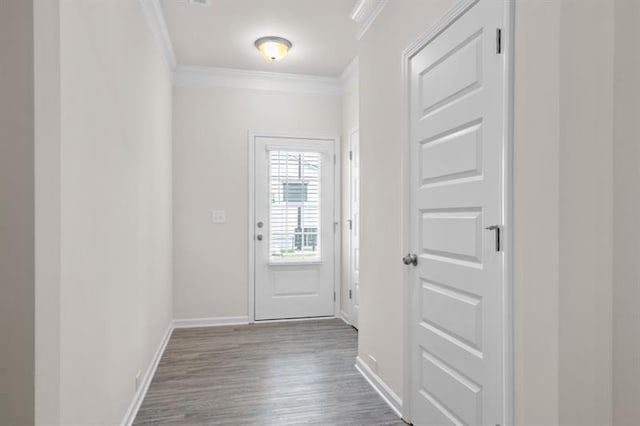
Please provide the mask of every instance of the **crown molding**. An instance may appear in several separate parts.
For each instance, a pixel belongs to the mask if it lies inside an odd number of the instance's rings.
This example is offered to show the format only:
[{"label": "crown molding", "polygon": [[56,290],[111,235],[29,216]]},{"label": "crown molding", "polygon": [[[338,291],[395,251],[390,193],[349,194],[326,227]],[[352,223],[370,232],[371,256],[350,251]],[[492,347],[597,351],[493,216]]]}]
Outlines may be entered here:
[{"label": "crown molding", "polygon": [[351,13],[351,19],[355,21],[358,24],[357,35],[358,40],[362,38],[366,32],[373,23],[379,14],[389,1],[387,0],[359,0],[354,7]]},{"label": "crown molding", "polygon": [[358,77],[358,62],[357,57],[348,65],[339,77],[329,77],[299,74],[281,73],[223,68],[203,67],[178,64],[161,6],[159,0],[140,0],[148,25],[162,52],[172,75],[173,85],[181,87],[219,88],[232,88],[286,92],[329,97],[341,96],[346,90]]},{"label": "crown molding", "polygon": [[161,6],[159,0],[140,0],[146,20],[152,33],[162,52],[168,66],[171,71],[175,69],[177,65],[176,57]]},{"label": "crown molding", "polygon": [[174,85],[180,87],[221,88],[233,88],[288,92],[292,92],[310,95],[333,97],[342,95],[344,91],[342,82],[340,78],[293,74],[221,68],[214,68],[178,65],[175,69],[173,77]]}]

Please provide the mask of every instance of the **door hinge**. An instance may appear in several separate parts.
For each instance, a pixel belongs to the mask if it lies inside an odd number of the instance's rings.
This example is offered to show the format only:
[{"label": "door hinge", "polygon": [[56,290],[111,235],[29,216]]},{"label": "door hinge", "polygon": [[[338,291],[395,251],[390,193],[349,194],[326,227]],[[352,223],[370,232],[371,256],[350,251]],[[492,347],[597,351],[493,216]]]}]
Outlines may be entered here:
[{"label": "door hinge", "polygon": [[352,230],[353,228],[353,222],[350,218],[349,220],[348,218],[349,230]]},{"label": "door hinge", "polygon": [[352,291],[353,290],[349,289],[349,299],[352,299]]},{"label": "door hinge", "polygon": [[495,251],[500,253],[501,249],[501,227],[498,225],[494,225],[484,228],[487,230],[496,232],[495,233]]},{"label": "door hinge", "polygon": [[497,28],[496,31],[496,52],[497,54],[501,54],[503,49],[502,48],[502,30],[499,28]]},{"label": "door hinge", "polygon": [[353,158],[353,151],[349,151],[349,160],[351,160],[352,162]]},{"label": "door hinge", "polygon": [[336,158],[336,154],[333,155],[333,161],[335,165],[337,161]]},{"label": "door hinge", "polygon": [[336,293],[334,290],[333,295],[333,299],[335,303],[336,300]]}]

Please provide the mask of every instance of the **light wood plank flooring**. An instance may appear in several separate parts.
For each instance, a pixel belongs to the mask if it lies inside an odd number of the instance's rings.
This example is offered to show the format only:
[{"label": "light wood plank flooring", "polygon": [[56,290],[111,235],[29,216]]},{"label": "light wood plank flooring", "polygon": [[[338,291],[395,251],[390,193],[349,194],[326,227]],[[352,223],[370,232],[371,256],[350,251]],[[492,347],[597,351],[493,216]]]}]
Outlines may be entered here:
[{"label": "light wood plank flooring", "polygon": [[327,320],[290,322],[175,330],[163,356],[134,424],[227,425],[291,425],[304,424],[327,425],[405,425],[354,368],[357,351],[357,332],[339,320]]}]

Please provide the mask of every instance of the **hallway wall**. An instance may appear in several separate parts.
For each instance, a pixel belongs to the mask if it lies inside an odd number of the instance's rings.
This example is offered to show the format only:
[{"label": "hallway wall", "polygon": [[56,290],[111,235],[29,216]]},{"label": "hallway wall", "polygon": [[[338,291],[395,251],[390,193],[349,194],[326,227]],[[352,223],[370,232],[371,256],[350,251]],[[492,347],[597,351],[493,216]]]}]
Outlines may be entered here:
[{"label": "hallway wall", "polygon": [[[339,97],[324,97],[242,89],[186,87],[174,87],[174,128],[173,134],[174,200],[173,206],[174,224],[173,230],[174,240],[174,311],[176,319],[248,317],[247,271],[248,197],[248,131],[310,134],[314,133],[341,135],[341,106]],[[211,223],[211,210],[225,210],[227,223],[215,225]]]},{"label": "hallway wall", "polygon": [[515,420],[517,424],[557,425],[559,421],[559,297],[559,216],[560,190],[559,186],[560,96],[560,23],[560,2],[521,1],[516,7],[515,16],[514,162],[514,272]]},{"label": "hallway wall", "polygon": [[60,302],[61,283],[60,279],[61,207],[60,181],[61,177],[61,116],[60,111],[61,99],[60,16],[60,1],[34,0],[35,102],[35,249],[36,253],[35,276],[36,283],[35,300],[36,313],[35,382],[35,424],[54,424],[60,420]]},{"label": "hallway wall", "polygon": [[615,80],[614,175],[614,254],[613,328],[613,420],[616,425],[640,424],[640,336],[640,311],[637,306],[640,298],[640,129],[637,122],[640,115],[640,49],[637,42],[640,38],[640,2],[633,0],[615,0]]},{"label": "hallway wall", "polygon": [[33,34],[33,0],[2,0],[0,4],[0,222],[0,335],[2,339],[0,346],[0,425],[24,425],[34,423],[34,294],[35,290],[34,261],[34,95],[33,67],[34,63]]},{"label": "hallway wall", "polygon": [[612,425],[612,344],[613,180],[613,138],[614,2],[599,0],[562,0],[560,18],[560,73],[559,215],[560,221],[559,244],[559,378],[559,420],[561,425]]},{"label": "hallway wall", "polygon": [[[401,56],[404,49],[453,5],[456,0],[393,0],[387,4],[360,42],[359,53],[361,176],[361,272],[359,355],[369,366],[397,395],[402,396],[403,342],[403,291],[402,287],[403,267],[401,262],[402,242],[402,97]],[[368,357],[376,358],[377,366]]]},{"label": "hallway wall", "polygon": [[36,352],[39,373],[37,400],[38,424],[120,424],[136,392],[136,373],[145,373],[172,318],[171,263],[171,105],[172,90],[169,69],[147,24],[140,1],[122,0],[95,3],[79,0],[39,0],[37,37],[38,62],[37,182],[38,227],[37,294],[39,331]]}]

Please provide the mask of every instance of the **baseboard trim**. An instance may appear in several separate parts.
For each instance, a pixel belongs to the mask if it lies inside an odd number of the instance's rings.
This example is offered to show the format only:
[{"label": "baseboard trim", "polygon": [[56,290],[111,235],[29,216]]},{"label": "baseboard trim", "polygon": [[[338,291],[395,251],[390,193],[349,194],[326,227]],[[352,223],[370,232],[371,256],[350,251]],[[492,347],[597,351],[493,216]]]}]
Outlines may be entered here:
[{"label": "baseboard trim", "polygon": [[376,375],[360,357],[357,357],[355,366],[356,368],[372,387],[392,409],[401,420],[402,418],[402,401],[389,387],[380,377]]},{"label": "baseboard trim", "polygon": [[349,317],[347,313],[343,311],[340,311],[340,316],[338,317],[344,321],[346,325],[352,326],[351,321],[350,323]]},{"label": "baseboard trim", "polygon": [[173,321],[173,327],[177,329],[182,328],[188,328],[209,327],[231,325],[245,325],[249,323],[249,320],[247,316],[240,316],[236,317],[218,317],[206,318],[184,319],[177,319]]},{"label": "baseboard trim", "polygon": [[122,422],[122,426],[131,426],[145,397],[163,354],[169,341],[174,328],[172,320],[162,338],[159,346],[151,361],[143,378],[141,385],[135,394],[132,402],[128,409]]},{"label": "baseboard trim", "polygon": [[188,328],[209,327],[214,326],[235,325],[248,324],[248,317],[244,316],[242,317],[224,317],[210,318],[188,319],[172,320],[162,338],[159,346],[143,378],[142,383],[135,395],[127,411],[121,424],[123,426],[131,426],[136,417],[139,409],[144,399],[172,334],[174,329]]}]

